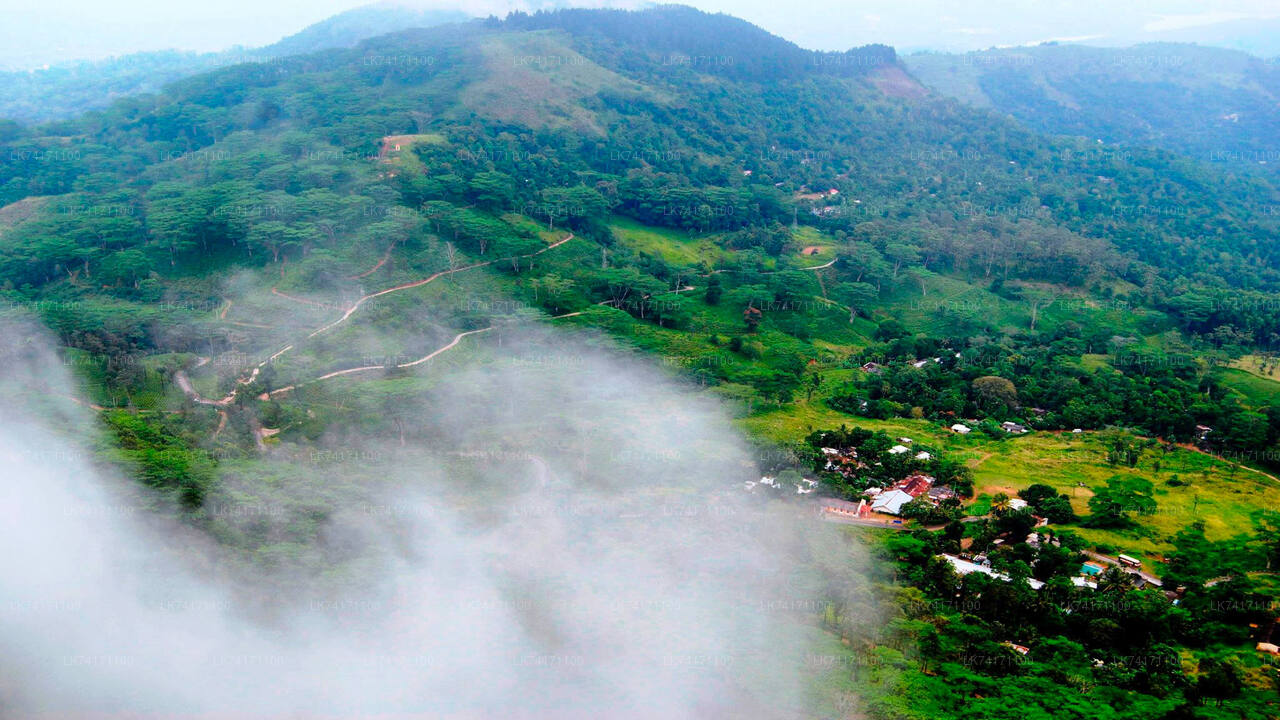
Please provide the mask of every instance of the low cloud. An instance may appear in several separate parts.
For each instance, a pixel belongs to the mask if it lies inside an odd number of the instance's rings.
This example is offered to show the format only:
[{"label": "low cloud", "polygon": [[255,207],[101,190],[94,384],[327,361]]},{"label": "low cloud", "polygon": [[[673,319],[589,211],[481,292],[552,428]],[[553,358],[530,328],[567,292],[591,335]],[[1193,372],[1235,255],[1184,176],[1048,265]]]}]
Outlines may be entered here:
[{"label": "low cloud", "polygon": [[508,332],[502,340],[504,359],[573,354],[575,363],[485,363],[455,368],[399,418],[408,433],[339,427],[307,449],[290,445],[228,470],[197,521],[177,522],[157,498],[103,465],[87,448],[102,441],[90,411],[73,402],[74,389],[37,329],[10,322],[2,332],[11,401],[0,407],[0,544],[9,549],[0,565],[0,715],[95,718],[109,713],[172,717],[793,717],[805,703],[804,664],[823,593],[859,594],[862,561],[793,504],[745,495],[740,482],[756,472],[751,455],[714,405],[691,397],[642,363],[626,360],[591,337]]}]

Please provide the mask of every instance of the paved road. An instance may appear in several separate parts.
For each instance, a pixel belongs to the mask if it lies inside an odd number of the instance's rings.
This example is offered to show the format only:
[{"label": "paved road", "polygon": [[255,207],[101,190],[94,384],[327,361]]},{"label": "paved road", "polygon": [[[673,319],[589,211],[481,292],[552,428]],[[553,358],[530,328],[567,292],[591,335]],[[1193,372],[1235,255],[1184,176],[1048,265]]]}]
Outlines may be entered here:
[{"label": "paved road", "polygon": [[1162,587],[1162,582],[1159,578],[1144,571],[1121,564],[1118,559],[1091,551],[1086,550],[1081,552],[1091,559],[1110,565],[1118,567],[1131,574],[1139,576],[1149,584],[1158,587]]},{"label": "paved road", "polygon": [[[1209,580],[1204,583],[1205,587],[1211,587],[1220,583],[1228,581],[1237,576],[1234,575],[1224,575]],[[1279,571],[1255,571],[1246,573],[1246,576],[1251,577],[1280,575]]]}]

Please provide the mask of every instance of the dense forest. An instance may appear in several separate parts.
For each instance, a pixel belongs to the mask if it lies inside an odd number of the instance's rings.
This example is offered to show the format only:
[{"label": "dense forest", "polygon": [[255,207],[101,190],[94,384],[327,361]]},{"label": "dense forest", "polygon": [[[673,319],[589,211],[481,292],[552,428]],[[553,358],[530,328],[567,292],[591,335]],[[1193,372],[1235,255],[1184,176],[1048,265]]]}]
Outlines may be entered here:
[{"label": "dense forest", "polygon": [[[208,505],[243,492],[244,463],[273,448],[313,454],[345,426],[373,427],[403,442],[419,432],[403,420],[440,390],[415,384],[414,367],[467,338],[501,343],[508,328],[534,317],[599,332],[666,367],[689,388],[733,405],[746,422],[775,423],[757,442],[774,446],[763,469],[815,475],[824,494],[857,500],[871,483],[926,472],[955,488],[960,497],[878,542],[906,608],[880,638],[848,626],[833,600],[816,622],[848,643],[885,643],[854,664],[874,717],[1266,717],[1265,690],[1232,659],[1265,617],[1266,588],[1248,579],[1277,557],[1273,517],[1245,515],[1237,540],[1209,539],[1197,525],[1158,539],[1134,508],[1159,493],[1124,479],[1093,488],[1087,516],[1046,484],[1022,488],[1031,509],[972,512],[985,483],[963,459],[891,457],[889,427],[937,434],[961,419],[991,446],[1013,444],[1000,422],[1019,422],[1033,435],[1088,434],[1104,445],[1107,467],[1146,471],[1172,489],[1206,486],[1222,464],[1166,477],[1176,458],[1239,459],[1256,473],[1280,466],[1280,405],[1268,384],[1280,335],[1280,193],[1271,176],[1160,149],[1131,134],[1123,153],[1095,139],[1039,134],[1049,126],[976,108],[928,91],[888,46],[813,53],[734,18],[665,6],[641,12],[570,9],[411,30],[321,51],[216,69],[72,118],[31,126],[0,121],[0,292],[9,307],[34,312],[55,332],[100,409],[113,460],[177,503],[188,522],[253,551],[267,543],[210,515]],[[1166,585],[1187,587],[1178,605],[1119,571],[1103,575],[1093,596],[1070,581],[1098,537],[1165,549]],[[824,442],[859,448],[884,477],[824,475],[817,455]],[[958,577],[938,555],[957,552],[987,553],[1012,583],[979,573]],[[306,507],[289,527],[295,545],[323,531]],[[389,295],[442,277],[429,304]],[[339,386],[348,372],[395,390]],[[1053,522],[1033,547],[1034,513]],[[1024,657],[1000,643],[1032,647]]]},{"label": "dense forest", "polygon": [[926,85],[944,95],[1009,115],[1040,132],[1079,136],[1105,142],[1096,152],[1124,157],[1133,148],[1152,146],[1237,172],[1274,174],[1277,159],[1269,143],[1280,129],[1273,109],[1280,94],[1280,74],[1274,61],[1231,50],[1181,43],[1152,43],[1123,48],[1100,48],[1049,42],[1033,47],[991,50],[960,55],[923,53],[905,59],[910,70]]}]

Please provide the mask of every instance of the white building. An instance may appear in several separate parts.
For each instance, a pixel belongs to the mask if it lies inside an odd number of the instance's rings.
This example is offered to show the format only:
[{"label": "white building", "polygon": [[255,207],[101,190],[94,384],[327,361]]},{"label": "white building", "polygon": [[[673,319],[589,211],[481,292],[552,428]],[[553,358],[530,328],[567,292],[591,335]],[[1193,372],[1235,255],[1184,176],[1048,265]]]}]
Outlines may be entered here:
[{"label": "white building", "polygon": [[914,499],[911,495],[901,490],[893,489],[878,494],[870,507],[873,511],[896,515],[900,513],[902,507]]},{"label": "white building", "polygon": [[[1012,578],[1002,573],[998,573],[988,566],[978,564],[952,555],[945,554],[941,556],[950,563],[958,574],[962,576],[977,572],[1007,581]],[[1027,578],[1027,582],[1033,589],[1038,590],[1044,586],[1043,582],[1033,578]]]}]

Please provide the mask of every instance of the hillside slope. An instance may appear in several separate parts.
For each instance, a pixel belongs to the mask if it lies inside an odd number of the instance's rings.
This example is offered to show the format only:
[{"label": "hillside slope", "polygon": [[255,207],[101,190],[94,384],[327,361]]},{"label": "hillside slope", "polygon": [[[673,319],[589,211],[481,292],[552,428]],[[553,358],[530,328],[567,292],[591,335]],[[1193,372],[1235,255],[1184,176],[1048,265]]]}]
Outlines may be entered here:
[{"label": "hillside slope", "polygon": [[[732,593],[733,612],[698,606],[700,617],[805,629],[812,641],[778,656],[768,634],[752,634],[748,656],[659,655],[663,673],[693,682],[701,716],[935,718],[1263,718],[1274,690],[1250,642],[1268,607],[1248,577],[1277,552],[1266,506],[1277,494],[1265,465],[1280,457],[1280,402],[1218,366],[1280,339],[1278,190],[1267,178],[1151,148],[1106,156],[1092,139],[1042,135],[1009,118],[927,92],[888,47],[813,53],[737,19],[669,6],[642,12],[572,10],[401,32],[322,52],[205,73],[73,119],[11,132],[0,147],[0,314],[36,313],[55,334],[105,437],[102,452],[248,566],[319,574],[319,587],[364,584],[344,523],[392,525],[418,509],[379,502],[377,492],[400,480],[482,528],[511,513],[522,532],[491,536],[498,565],[539,579],[563,524],[624,532],[628,549],[667,522],[710,530],[775,563],[803,544],[791,573],[757,572],[787,586]],[[868,520],[893,580],[853,560],[851,537],[813,520],[810,492],[851,500],[923,472],[956,494],[907,525]],[[619,624],[548,623],[537,604],[499,598],[485,607],[514,611],[494,628],[532,629],[556,667],[597,669],[595,660],[554,661],[564,642]],[[1117,570],[1098,593],[1075,582],[1085,551],[1135,554],[1147,570],[1192,587],[1180,605]],[[703,403],[736,416],[755,452],[721,452],[691,412]],[[704,554],[657,544],[688,578],[754,577]],[[1015,582],[976,572],[961,580],[939,556],[967,545]],[[761,508],[778,508],[808,532],[759,537],[748,524]],[[867,458],[848,474],[828,468],[827,439]],[[667,641],[628,621],[620,645],[661,650]],[[655,601],[625,602],[624,617],[667,611],[679,579]],[[1020,492],[1054,509],[1051,528],[1011,504]],[[767,690],[797,672],[813,687],[803,696]],[[57,388],[19,381],[24,400],[62,398]],[[593,558],[636,577],[631,552]],[[553,577],[547,598],[581,596],[579,585]],[[648,368],[634,383],[596,356]],[[431,703],[455,698],[452,671]],[[574,704],[558,684],[544,702]],[[600,534],[571,545],[590,556]],[[673,379],[681,388],[668,400],[656,389]]]},{"label": "hillside slope", "polygon": [[1237,51],[1180,44],[1165,43],[1109,48],[1049,44],[1035,47],[980,51],[961,55],[919,54],[904,58],[912,73],[931,89],[964,102],[1012,116],[1040,132],[1075,135],[1103,141],[1097,152],[1112,153],[1116,144],[1128,147],[1153,146],[1228,168],[1271,171],[1280,166],[1280,158],[1274,156],[1273,140],[1280,132],[1280,66]]}]

